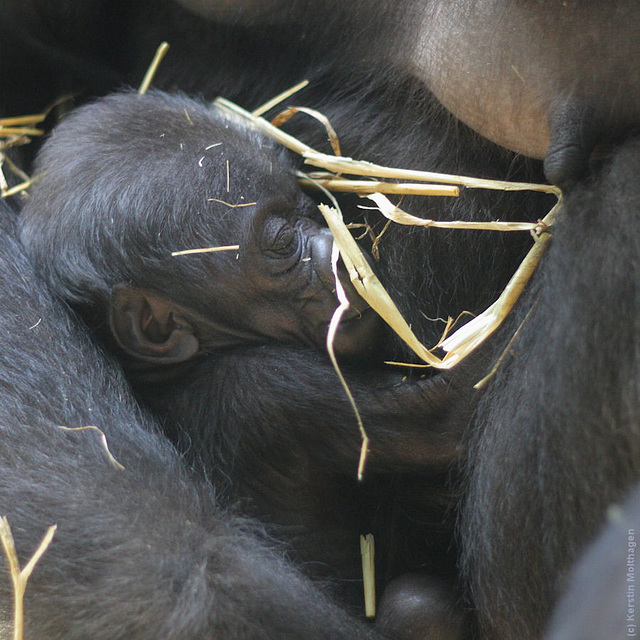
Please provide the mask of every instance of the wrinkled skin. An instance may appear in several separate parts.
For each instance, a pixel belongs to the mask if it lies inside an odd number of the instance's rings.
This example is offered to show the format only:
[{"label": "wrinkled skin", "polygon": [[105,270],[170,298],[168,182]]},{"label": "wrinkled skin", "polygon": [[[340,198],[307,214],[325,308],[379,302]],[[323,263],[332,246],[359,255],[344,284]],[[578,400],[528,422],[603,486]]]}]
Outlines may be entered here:
[{"label": "wrinkled skin", "polygon": [[590,153],[597,142],[605,142],[640,124],[640,70],[633,62],[640,52],[640,40],[637,29],[640,18],[640,6],[632,0],[609,2],[582,0],[551,2],[547,0],[457,0],[452,2],[430,2],[416,34],[417,45],[412,57],[415,61],[416,73],[424,77],[435,94],[452,113],[487,138],[514,151],[545,160],[545,169],[550,180],[555,182],[584,173]]}]

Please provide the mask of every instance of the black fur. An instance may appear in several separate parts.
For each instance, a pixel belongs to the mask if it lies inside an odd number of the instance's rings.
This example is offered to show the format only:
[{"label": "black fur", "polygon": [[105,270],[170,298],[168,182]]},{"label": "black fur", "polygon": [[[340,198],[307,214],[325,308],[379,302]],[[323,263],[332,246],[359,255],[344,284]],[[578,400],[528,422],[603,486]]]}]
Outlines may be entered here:
[{"label": "black fur", "polygon": [[468,495],[462,511],[461,536],[465,543],[464,563],[485,632],[506,638],[536,638],[542,631],[570,561],[598,530],[609,504],[619,500],[638,477],[640,470],[638,319],[639,315],[637,286],[640,276],[640,192],[636,175],[640,167],[640,142],[632,139],[604,160],[595,177],[579,185],[568,195],[550,249],[520,312],[511,320],[514,329],[533,305],[533,309],[505,366],[501,368],[477,415],[471,434]]},{"label": "black fur", "polygon": [[[468,428],[462,443],[465,500],[460,510],[458,537],[463,550],[464,581],[471,604],[477,606],[481,638],[531,638],[540,635],[567,567],[604,518],[604,508],[637,478],[637,310],[635,306],[637,194],[634,178],[637,153],[631,145],[570,193],[551,251],[519,312],[496,340],[494,360],[536,300],[536,306],[512,352],[485,393],[474,421],[456,420],[456,430]],[[213,97],[221,93],[251,109],[304,76],[312,79],[311,87],[291,101],[322,109],[336,127],[345,153],[388,164],[513,179],[541,179],[541,166],[512,156],[477,138],[439,108],[417,80],[385,60],[385,40],[360,21],[339,30],[342,6],[335,21],[312,18],[300,28],[208,24],[170,3],[157,2],[152,13],[141,4],[108,2],[112,14],[122,13],[117,29],[103,29],[88,18],[77,29],[81,42],[68,42],[63,12],[48,16],[43,6],[28,6],[31,22],[24,23],[23,4],[13,6],[0,35],[0,56],[3,61],[3,111],[49,102],[57,93],[56,87],[83,89],[90,95],[118,88],[121,82],[137,84],[161,36],[174,45],[155,83]],[[476,312],[494,298],[529,241],[490,234],[392,229],[384,237],[378,271],[421,336],[433,344],[440,328],[424,319],[469,308]],[[485,194],[468,190],[454,203],[440,200],[402,203],[405,208],[429,217],[522,219],[535,220],[545,214],[549,204],[537,198],[512,194]],[[74,68],[57,63],[63,53],[81,64],[94,60],[93,41],[106,31],[126,54],[115,57],[111,48],[96,53],[107,72],[93,74],[91,82]],[[22,63],[25,47],[49,71],[46,85],[31,84]],[[315,146],[324,146],[324,131],[296,122],[289,124]],[[471,362],[469,380],[483,376],[487,368]],[[379,231],[382,223],[371,214],[364,214]]]},{"label": "black fur", "polygon": [[[342,587],[351,601],[361,602],[359,535],[373,530],[377,540],[380,585],[401,571],[422,569],[451,572],[450,537],[443,533],[441,505],[447,507],[446,473],[461,455],[461,434],[469,407],[470,386],[460,382],[467,371],[445,378],[423,378],[402,382],[403,373],[382,368],[383,350],[365,368],[359,359],[342,364],[371,441],[364,483],[356,481],[361,438],[351,406],[326,355],[291,332],[275,331],[294,305],[294,288],[284,289],[294,265],[272,281],[266,278],[261,252],[253,250],[251,233],[287,217],[296,228],[313,212],[297,188],[289,165],[269,142],[189,99],[157,93],[147,95],[119,94],[80,109],[59,126],[36,163],[40,177],[22,214],[22,237],[40,273],[98,330],[111,313],[110,331],[116,335],[118,296],[110,290],[126,285],[170,305],[173,322],[184,328],[189,322],[200,349],[193,356],[168,363],[145,352],[113,346],[124,361],[139,398],[161,418],[166,431],[193,463],[202,467],[227,502],[242,501],[242,509],[277,527],[273,533],[289,542],[295,558],[311,575],[329,575],[347,582]],[[171,249],[228,245],[236,240],[241,248],[233,253],[171,258]],[[207,200],[211,197],[256,204],[236,210]],[[259,267],[248,282],[235,275],[254,263]],[[298,277],[305,299],[312,293],[311,281]],[[225,158],[231,165],[230,193],[226,193]],[[212,143],[223,146],[208,158],[203,149]],[[317,250],[309,252],[309,264],[320,261]],[[301,230],[300,246],[312,244]],[[109,328],[101,330],[111,343]]]},{"label": "black fur", "polygon": [[[0,244],[1,333],[4,341],[0,354],[0,512],[9,519],[21,564],[26,564],[49,525],[59,525],[52,543],[36,567],[26,591],[25,639],[46,638],[74,639],[241,638],[303,637],[308,638],[372,638],[372,631],[349,620],[283,560],[278,549],[269,549],[260,527],[220,510],[210,484],[189,475],[180,456],[135,405],[118,368],[92,345],[78,321],[39,283],[14,237],[14,217],[2,201]],[[3,555],[3,578],[0,582],[2,624],[11,625],[11,584]],[[93,425],[104,431],[110,451],[125,470],[113,469],[96,431],[67,432],[60,425],[72,428]]]}]

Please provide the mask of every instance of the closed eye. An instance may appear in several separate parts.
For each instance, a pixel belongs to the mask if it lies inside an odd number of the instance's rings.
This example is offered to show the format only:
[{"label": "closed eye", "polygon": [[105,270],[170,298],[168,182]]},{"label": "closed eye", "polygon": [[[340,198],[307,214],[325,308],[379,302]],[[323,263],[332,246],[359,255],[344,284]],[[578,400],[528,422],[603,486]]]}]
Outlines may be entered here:
[{"label": "closed eye", "polygon": [[265,225],[262,240],[262,249],[268,257],[272,257],[278,259],[290,258],[297,254],[300,246],[300,239],[298,231],[284,219],[275,218],[268,221]]}]

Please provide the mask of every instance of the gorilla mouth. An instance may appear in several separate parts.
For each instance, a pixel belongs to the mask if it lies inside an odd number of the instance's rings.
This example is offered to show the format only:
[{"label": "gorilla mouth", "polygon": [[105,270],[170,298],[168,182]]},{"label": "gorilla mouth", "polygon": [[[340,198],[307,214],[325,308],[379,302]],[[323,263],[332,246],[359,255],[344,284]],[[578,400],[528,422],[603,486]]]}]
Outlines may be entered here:
[{"label": "gorilla mouth", "polygon": [[388,342],[388,330],[381,318],[372,308],[368,306],[362,310],[350,307],[341,318],[338,328],[333,340],[333,348],[337,357],[342,360],[351,358],[368,359],[376,359],[382,363],[384,359],[383,355],[386,351],[385,346]]}]

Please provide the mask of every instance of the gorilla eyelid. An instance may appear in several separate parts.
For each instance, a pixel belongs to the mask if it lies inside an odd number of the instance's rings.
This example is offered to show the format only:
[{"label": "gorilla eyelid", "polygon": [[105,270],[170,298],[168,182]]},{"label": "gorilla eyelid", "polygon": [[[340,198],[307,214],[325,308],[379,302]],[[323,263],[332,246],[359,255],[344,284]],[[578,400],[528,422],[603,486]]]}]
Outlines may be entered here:
[{"label": "gorilla eyelid", "polygon": [[263,247],[266,253],[277,258],[289,258],[296,254],[300,245],[300,231],[283,219],[269,221],[265,226],[263,237]]}]

